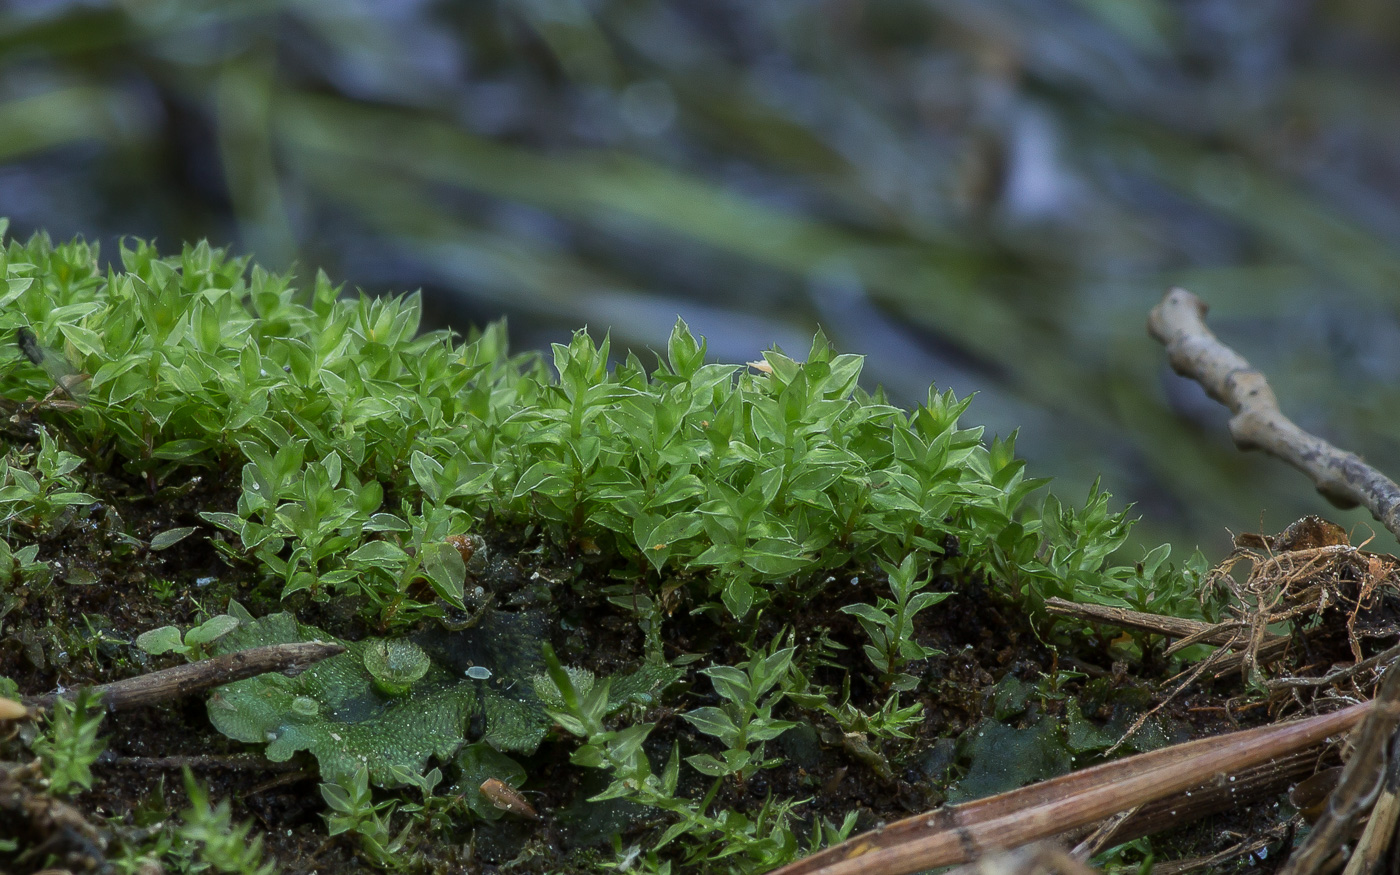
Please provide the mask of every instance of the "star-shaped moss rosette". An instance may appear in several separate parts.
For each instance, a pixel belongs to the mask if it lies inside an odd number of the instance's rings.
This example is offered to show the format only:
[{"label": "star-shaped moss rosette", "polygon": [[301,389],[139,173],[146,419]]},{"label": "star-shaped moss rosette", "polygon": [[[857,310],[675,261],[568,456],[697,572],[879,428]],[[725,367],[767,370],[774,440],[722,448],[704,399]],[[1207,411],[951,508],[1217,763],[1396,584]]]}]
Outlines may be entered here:
[{"label": "star-shaped moss rosette", "polygon": [[[539,653],[546,625],[538,612],[491,612],[476,627],[458,632],[434,632],[410,639],[370,639],[346,644],[347,652],[316,664],[294,678],[271,673],[218,688],[207,703],[211,722],[220,732],[239,741],[267,744],[266,757],[281,762],[303,749],[317,757],[322,777],[331,781],[351,777],[360,766],[367,766],[371,782],[386,787],[401,785],[391,774],[395,766],[421,775],[430,756],[447,763],[467,740],[486,742],[499,751],[532,753],[553,724],[533,682],[543,666]],[[239,626],[210,648],[215,655],[258,646],[312,640],[337,640],[283,612],[255,620],[234,602],[228,612],[241,620]],[[609,706],[650,703],[658,691],[678,679],[682,670],[659,663],[646,663],[634,673],[616,678]]]}]

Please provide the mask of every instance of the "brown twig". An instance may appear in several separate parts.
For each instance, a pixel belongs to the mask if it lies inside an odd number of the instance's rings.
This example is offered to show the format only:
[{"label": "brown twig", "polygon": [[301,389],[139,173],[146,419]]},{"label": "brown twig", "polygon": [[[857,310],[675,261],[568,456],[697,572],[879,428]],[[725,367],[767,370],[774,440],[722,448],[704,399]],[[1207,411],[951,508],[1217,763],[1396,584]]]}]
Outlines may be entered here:
[{"label": "brown twig", "polygon": [[[1208,629],[1174,642],[1166,648],[1163,655],[1170,657],[1194,645],[1206,643],[1218,645],[1222,649],[1228,649],[1236,645],[1241,639],[1240,630],[1245,624],[1239,620],[1230,620],[1216,624]],[[1274,640],[1286,644],[1288,639],[1278,635]]]},{"label": "brown twig", "polygon": [[1216,664],[1229,646],[1236,642],[1233,636],[1225,645],[1213,652],[1189,671],[1172,689],[1149,709],[1138,715],[1126,731],[1104,752],[1104,756],[1111,756],[1129,740],[1137,734],[1155,714],[1176,698],[1182,692],[1193,683],[1206,671]]},{"label": "brown twig", "polygon": [[[1165,653],[1171,655],[1193,644],[1210,644],[1227,648],[1239,642],[1238,629],[1245,624],[1238,620],[1214,623],[1094,604],[1081,604],[1051,596],[1044,604],[1049,614],[1069,617],[1178,638]],[[1289,643],[1289,637],[1267,633],[1261,649],[1273,654],[1281,653]]]},{"label": "brown twig", "polygon": [[[1238,631],[1247,624],[1239,620],[1229,620],[1214,624],[1200,621],[1098,605],[1076,603],[1053,597],[1044,604],[1048,613],[1174,637],[1180,638],[1165,650],[1165,654],[1170,656],[1194,644],[1211,644],[1222,648],[1218,656],[1213,656],[1209,667],[1217,678],[1236,672],[1251,657],[1248,652],[1229,654],[1224,652],[1243,641]],[[1290,644],[1290,637],[1267,632],[1253,659],[1266,663],[1283,655]]]},{"label": "brown twig", "polygon": [[1229,423],[1229,432],[1240,450],[1261,449],[1309,475],[1319,492],[1341,507],[1365,506],[1385,528],[1400,539],[1400,486],[1360,459],[1301,429],[1280,412],[1276,397],[1264,376],[1237,353],[1220,342],[1204,324],[1206,305],[1188,291],[1173,287],[1151,312],[1148,325],[1150,334],[1165,345],[1173,370],[1196,381],[1216,400],[1225,405],[1233,415]]},{"label": "brown twig", "polygon": [[1077,860],[1086,861],[1104,849],[1119,842],[1112,841],[1128,822],[1138,817],[1142,811],[1142,807],[1138,806],[1121,812],[1100,822],[1071,849],[1070,854]]},{"label": "brown twig", "polygon": [[[320,642],[298,642],[251,648],[90,688],[100,695],[107,708],[114,711],[155,704],[269,672],[298,673],[316,662],[346,651],[343,645]],[[49,707],[60,694],[54,693],[25,699],[25,704],[34,707]],[[61,694],[70,698],[76,691]]]},{"label": "brown twig", "polygon": [[[1051,596],[1045,603],[1046,611],[1053,615],[1072,617],[1177,638],[1205,635],[1204,643],[1220,644],[1223,640],[1216,640],[1216,625],[1207,622],[1095,604],[1082,604]],[[1227,632],[1222,637],[1229,637]]]},{"label": "brown twig", "polygon": [[1368,669],[1389,664],[1400,657],[1400,643],[1362,661],[1332,672],[1322,677],[1282,678],[1265,680],[1265,687],[1271,691],[1276,690],[1332,686],[1340,683]]},{"label": "brown twig", "polygon": [[1331,748],[1315,746],[1248,768],[1232,771],[1228,780],[1214,781],[1188,791],[1142,806],[1107,837],[1104,846],[1109,847],[1141,837],[1155,834],[1223,812],[1234,812],[1253,801],[1287,792],[1289,787],[1316,773],[1320,762],[1327,762]]},{"label": "brown twig", "polygon": [[1357,723],[1368,711],[1369,702],[1326,715],[1194,741],[1108,763],[1010,792],[902,820],[880,831],[867,833],[775,871],[774,875],[903,875],[925,869],[968,861],[991,849],[1014,847],[1094,823],[1116,812],[1190,790],[1216,778],[1310,746]]}]

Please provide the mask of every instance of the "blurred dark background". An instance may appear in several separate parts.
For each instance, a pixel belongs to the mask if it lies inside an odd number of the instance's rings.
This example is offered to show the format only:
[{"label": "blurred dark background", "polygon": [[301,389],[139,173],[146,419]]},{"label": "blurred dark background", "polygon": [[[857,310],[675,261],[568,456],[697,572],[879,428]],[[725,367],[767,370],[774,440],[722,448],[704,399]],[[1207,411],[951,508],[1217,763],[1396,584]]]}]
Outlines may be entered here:
[{"label": "blurred dark background", "polygon": [[240,2],[12,0],[0,5],[0,210],[21,238],[36,229],[100,241],[109,257],[122,234],[159,239],[167,250],[201,237],[308,276],[316,267],[369,292],[425,290],[431,324],[459,329],[507,315],[516,348],[545,347],[583,324],[621,348],[660,349],[677,314],[709,339],[712,359],[742,363],[774,343],[801,357],[819,325],[842,351],[867,354],[867,385],[882,384],[903,404],[921,401],[930,385],[979,394],[968,418],[1000,434],[1021,427],[1020,450],[1066,500],[1081,497],[1095,477],[1146,517],[1137,535],[1222,554],[1229,530],[1278,530],[1303,512],[1323,512],[1365,534],[1366,514],[1329,510],[1301,475],[1229,445],[1222,411],[1169,371],[1143,328],[1147,310],[1174,283],[1209,300],[1215,330],[1270,375],[1285,407],[1300,423],[1399,475],[1400,378],[1400,7],[1385,0],[1243,3],[1227,0],[472,0],[255,0]]}]

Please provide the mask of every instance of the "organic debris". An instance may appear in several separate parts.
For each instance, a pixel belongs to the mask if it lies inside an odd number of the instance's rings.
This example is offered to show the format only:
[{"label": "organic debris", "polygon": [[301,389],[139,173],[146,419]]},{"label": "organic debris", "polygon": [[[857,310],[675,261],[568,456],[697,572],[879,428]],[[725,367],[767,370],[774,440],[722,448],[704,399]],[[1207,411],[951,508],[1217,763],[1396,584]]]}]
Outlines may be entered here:
[{"label": "organic debris", "polygon": [[[1366,670],[1378,667],[1395,654],[1377,644],[1400,642],[1400,560],[1352,546],[1343,528],[1312,515],[1296,522],[1281,534],[1272,537],[1250,534],[1235,538],[1235,550],[1207,576],[1207,585],[1228,590],[1232,617],[1212,626],[1212,638],[1230,637],[1211,666],[1217,678],[1235,670],[1243,671],[1251,682],[1271,692],[1347,684],[1337,690],[1363,699],[1374,695],[1374,674],[1363,676]],[[1278,624],[1288,624],[1290,635],[1278,635],[1269,631]],[[1245,570],[1243,581],[1235,572]]]}]

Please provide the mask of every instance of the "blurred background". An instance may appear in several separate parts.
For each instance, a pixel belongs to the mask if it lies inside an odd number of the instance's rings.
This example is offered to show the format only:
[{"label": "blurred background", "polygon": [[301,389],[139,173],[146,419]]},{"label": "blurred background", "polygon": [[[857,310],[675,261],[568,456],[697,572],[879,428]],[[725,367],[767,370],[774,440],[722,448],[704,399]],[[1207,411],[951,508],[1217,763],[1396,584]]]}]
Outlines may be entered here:
[{"label": "blurred background", "polygon": [[1301,424],[1400,476],[1400,377],[1400,7],[1385,0],[1250,3],[1204,0],[258,0],[239,2],[13,0],[0,5],[0,210],[21,238],[36,230],[99,241],[110,258],[121,235],[157,238],[168,251],[200,237],[309,277],[316,267],[369,293],[423,289],[431,326],[464,329],[507,315],[516,349],[543,348],[583,325],[623,349],[661,349],[677,315],[708,337],[712,360],[745,362],[773,343],[801,358],[819,325],[840,350],[867,355],[866,385],[883,384],[901,404],[923,400],[930,385],[978,395],[967,420],[1002,435],[1020,427],[1019,449],[1065,500],[1079,500],[1095,478],[1145,517],[1137,537],[1223,555],[1230,531],[1276,531],[1304,512],[1322,512],[1366,536],[1368,515],[1329,509],[1300,474],[1229,444],[1223,411],[1170,371],[1143,329],[1147,312],[1170,284],[1182,284],[1210,302],[1212,328],[1269,375],[1286,410]]}]

